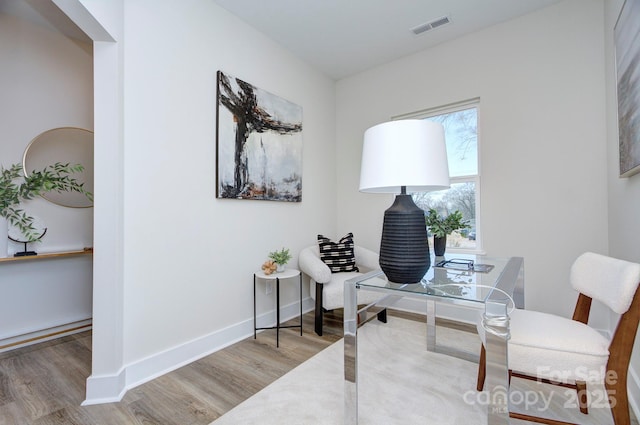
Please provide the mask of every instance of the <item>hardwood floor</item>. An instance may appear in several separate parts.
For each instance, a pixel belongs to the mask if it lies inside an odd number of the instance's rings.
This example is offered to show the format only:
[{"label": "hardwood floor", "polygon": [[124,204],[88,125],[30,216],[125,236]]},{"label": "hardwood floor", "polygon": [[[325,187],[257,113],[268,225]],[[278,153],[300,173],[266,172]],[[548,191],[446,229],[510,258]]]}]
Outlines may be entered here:
[{"label": "hardwood floor", "polygon": [[91,369],[91,332],[86,332],[0,354],[0,425],[51,425],[55,424],[76,425],[206,425],[292,369],[342,337],[342,317],[339,313],[326,315],[324,337],[318,337],[313,331],[313,313],[306,313],[303,320],[304,332],[300,337],[298,329],[280,330],[280,348],[275,347],[275,331],[266,331],[258,334],[257,339],[249,338],[129,391],[120,403],[80,407],[85,395],[85,383]]},{"label": "hardwood floor", "polygon": [[[342,337],[342,310],[325,314],[324,337],[318,337],[313,331],[313,312],[304,315],[304,335],[300,337],[298,329],[282,330],[280,336],[280,348],[275,347],[275,331],[266,331],[259,334],[256,340],[251,337],[129,391],[120,403],[80,407],[84,399],[86,378],[90,375],[91,355],[91,332],[86,332],[0,354],[0,425],[206,425]],[[444,325],[474,332],[474,328],[443,321]],[[395,312],[389,313],[411,319],[423,320],[420,316]]]}]

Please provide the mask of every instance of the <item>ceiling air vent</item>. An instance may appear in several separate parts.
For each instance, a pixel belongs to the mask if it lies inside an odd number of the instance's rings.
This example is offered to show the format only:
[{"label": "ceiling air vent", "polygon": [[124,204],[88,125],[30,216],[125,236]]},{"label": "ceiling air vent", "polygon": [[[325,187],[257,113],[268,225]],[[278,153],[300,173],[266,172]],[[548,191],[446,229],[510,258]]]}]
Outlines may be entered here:
[{"label": "ceiling air vent", "polygon": [[428,31],[442,26],[450,23],[451,22],[448,16],[444,16],[423,24],[416,26],[410,30],[416,35],[418,35]]}]

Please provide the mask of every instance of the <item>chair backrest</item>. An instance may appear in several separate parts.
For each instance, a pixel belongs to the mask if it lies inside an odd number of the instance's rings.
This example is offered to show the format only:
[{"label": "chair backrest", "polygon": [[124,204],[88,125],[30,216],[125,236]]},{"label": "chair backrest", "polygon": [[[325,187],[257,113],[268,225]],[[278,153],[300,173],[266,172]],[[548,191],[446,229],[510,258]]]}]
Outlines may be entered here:
[{"label": "chair backrest", "polygon": [[[321,258],[318,244],[314,244],[316,245],[311,245],[303,249],[303,250],[311,252],[314,256],[320,259]],[[358,253],[361,249],[358,245],[354,245],[354,253],[356,257],[356,260],[358,257]]]},{"label": "chair backrest", "polygon": [[[356,266],[364,270],[368,271],[379,268],[379,256],[377,252],[371,251],[360,246],[353,244],[353,251],[356,258]],[[320,249],[316,243],[315,245],[311,245],[303,249],[301,252],[308,252],[312,254],[320,260]]]},{"label": "chair backrest", "polygon": [[577,258],[571,267],[570,280],[572,287],[581,293],[591,298],[596,299],[603,303],[616,313],[623,314],[629,309],[640,280],[640,264],[630,262],[590,252],[586,252]]},{"label": "chair backrest", "polygon": [[318,244],[314,244],[305,248],[305,249],[314,254],[315,257],[320,258],[320,253],[319,249]]}]

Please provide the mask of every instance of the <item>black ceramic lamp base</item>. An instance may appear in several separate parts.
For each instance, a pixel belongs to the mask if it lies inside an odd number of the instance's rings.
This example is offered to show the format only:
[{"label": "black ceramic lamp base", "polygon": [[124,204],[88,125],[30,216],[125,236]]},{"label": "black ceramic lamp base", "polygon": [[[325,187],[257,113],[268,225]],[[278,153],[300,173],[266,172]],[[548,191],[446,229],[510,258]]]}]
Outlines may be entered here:
[{"label": "black ceramic lamp base", "polygon": [[380,250],[380,265],[388,280],[395,283],[419,283],[430,267],[430,256],[424,211],[415,205],[411,195],[401,194],[396,196],[393,205],[385,211]]}]

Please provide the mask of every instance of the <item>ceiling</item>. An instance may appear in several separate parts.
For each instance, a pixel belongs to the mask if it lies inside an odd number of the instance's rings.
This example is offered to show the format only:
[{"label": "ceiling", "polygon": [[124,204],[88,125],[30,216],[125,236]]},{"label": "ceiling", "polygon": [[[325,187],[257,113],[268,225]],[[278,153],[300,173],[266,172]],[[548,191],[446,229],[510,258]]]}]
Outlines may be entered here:
[{"label": "ceiling", "polygon": [[[212,0],[292,52],[297,56],[334,79],[340,79],[475,31],[517,17],[562,1],[558,0],[267,0]],[[0,13],[14,15],[80,40],[91,41],[55,5],[51,0],[0,0]],[[449,23],[416,35],[410,30],[426,23],[443,17],[448,17]]]},{"label": "ceiling", "polygon": [[[267,0],[212,0],[291,51],[297,56],[334,79],[339,79],[419,51],[443,42],[551,5],[563,0]],[[412,32],[412,28],[445,16],[449,17],[450,23],[417,35]]]}]

